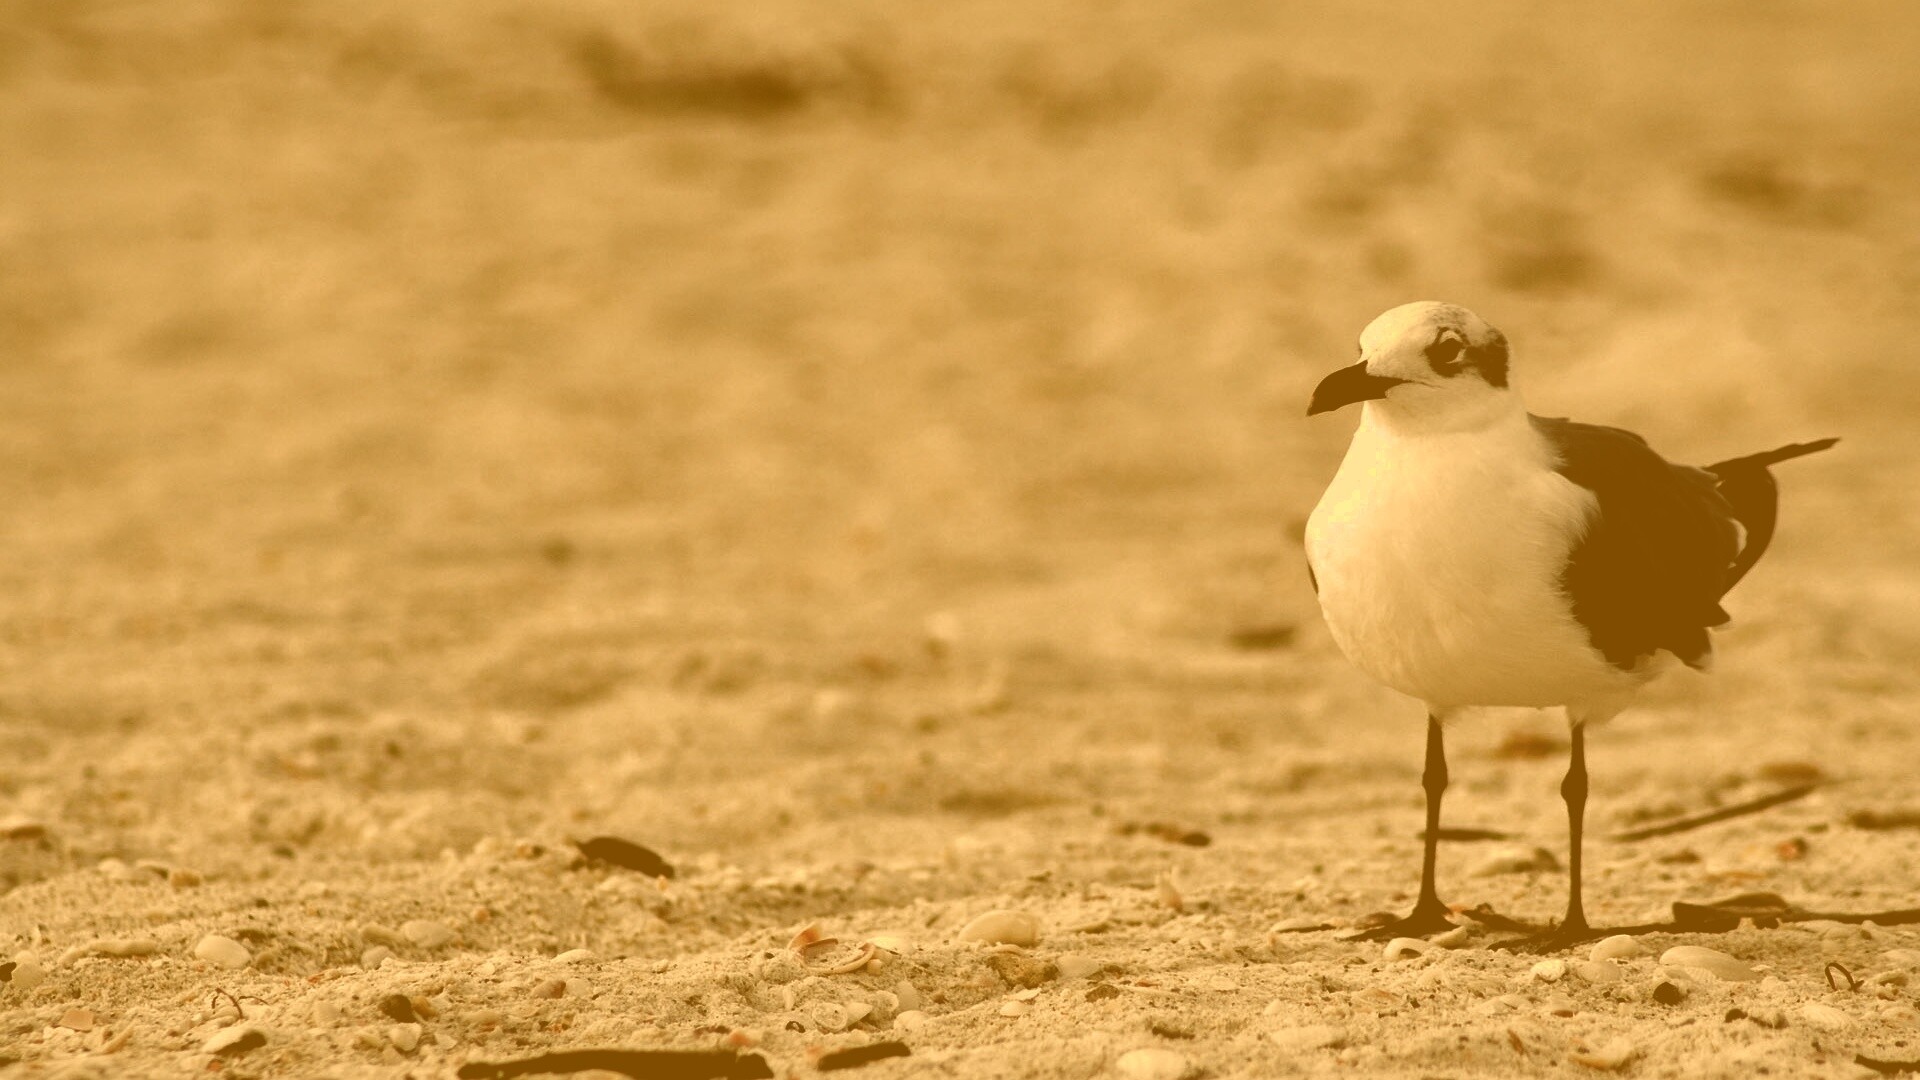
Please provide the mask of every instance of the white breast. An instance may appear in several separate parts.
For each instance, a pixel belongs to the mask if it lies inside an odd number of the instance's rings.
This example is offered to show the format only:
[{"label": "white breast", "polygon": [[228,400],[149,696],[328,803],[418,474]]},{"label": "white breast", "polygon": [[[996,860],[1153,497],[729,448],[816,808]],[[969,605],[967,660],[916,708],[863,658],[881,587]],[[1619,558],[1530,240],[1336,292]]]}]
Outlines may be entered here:
[{"label": "white breast", "polygon": [[1401,434],[1367,411],[1335,478],[1310,517],[1305,540],[1324,616],[1336,642],[1356,665],[1390,687],[1425,701],[1439,712],[1470,705],[1550,706],[1623,699],[1648,673],[1624,673],[1605,662],[1574,617],[1560,581],[1568,556],[1594,508],[1593,495],[1553,471],[1550,451],[1521,409],[1485,428],[1462,432]]}]

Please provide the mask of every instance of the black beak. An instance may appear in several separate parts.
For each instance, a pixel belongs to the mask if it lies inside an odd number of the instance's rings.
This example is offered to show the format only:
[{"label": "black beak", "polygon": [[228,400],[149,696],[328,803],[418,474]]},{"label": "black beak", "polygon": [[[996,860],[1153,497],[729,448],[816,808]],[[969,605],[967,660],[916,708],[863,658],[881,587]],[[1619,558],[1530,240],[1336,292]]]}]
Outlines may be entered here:
[{"label": "black beak", "polygon": [[1364,361],[1335,371],[1323,379],[1315,389],[1307,412],[1309,416],[1338,409],[1353,403],[1383,398],[1392,387],[1407,381],[1403,379],[1369,374]]}]

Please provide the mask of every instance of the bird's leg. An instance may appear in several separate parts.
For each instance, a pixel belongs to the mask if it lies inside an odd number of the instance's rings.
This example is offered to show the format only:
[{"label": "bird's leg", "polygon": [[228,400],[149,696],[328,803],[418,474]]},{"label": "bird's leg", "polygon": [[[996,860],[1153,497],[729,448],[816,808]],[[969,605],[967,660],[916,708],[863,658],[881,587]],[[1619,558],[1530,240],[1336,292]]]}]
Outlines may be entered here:
[{"label": "bird's leg", "polygon": [[1540,934],[1502,943],[1498,947],[1530,952],[1552,952],[1571,947],[1616,931],[1590,928],[1585,916],[1582,897],[1582,851],[1584,811],[1588,794],[1588,781],[1584,745],[1584,723],[1572,725],[1570,766],[1560,788],[1567,806],[1569,830],[1569,896],[1566,914],[1559,926]]},{"label": "bird's leg", "polygon": [[1569,769],[1561,785],[1561,791],[1567,806],[1569,829],[1569,895],[1567,911],[1559,929],[1564,934],[1586,933],[1590,929],[1585,918],[1582,897],[1582,855],[1584,811],[1588,794],[1588,779],[1584,747],[1584,724],[1574,724],[1571,733],[1572,748]]},{"label": "bird's leg", "polygon": [[1441,800],[1449,779],[1445,757],[1441,724],[1436,716],[1429,714],[1428,721],[1426,755],[1422,783],[1426,796],[1426,822],[1420,891],[1414,907],[1408,916],[1351,937],[1357,940],[1385,940],[1395,937],[1423,936],[1452,929],[1455,925],[1449,918],[1450,910],[1437,896],[1436,869]]}]

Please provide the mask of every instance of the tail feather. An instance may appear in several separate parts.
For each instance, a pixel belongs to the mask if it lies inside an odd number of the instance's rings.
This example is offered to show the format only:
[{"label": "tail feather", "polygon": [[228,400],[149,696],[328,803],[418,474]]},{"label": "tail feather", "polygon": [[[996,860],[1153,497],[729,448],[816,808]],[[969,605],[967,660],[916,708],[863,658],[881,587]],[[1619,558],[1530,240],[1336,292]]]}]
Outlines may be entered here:
[{"label": "tail feather", "polygon": [[1757,562],[1769,545],[1775,530],[1777,518],[1777,484],[1769,469],[1771,465],[1827,449],[1839,442],[1838,438],[1827,438],[1811,442],[1792,444],[1769,451],[1724,461],[1706,467],[1718,478],[1718,487],[1746,532],[1745,540],[1729,571],[1723,592],[1732,588]]}]

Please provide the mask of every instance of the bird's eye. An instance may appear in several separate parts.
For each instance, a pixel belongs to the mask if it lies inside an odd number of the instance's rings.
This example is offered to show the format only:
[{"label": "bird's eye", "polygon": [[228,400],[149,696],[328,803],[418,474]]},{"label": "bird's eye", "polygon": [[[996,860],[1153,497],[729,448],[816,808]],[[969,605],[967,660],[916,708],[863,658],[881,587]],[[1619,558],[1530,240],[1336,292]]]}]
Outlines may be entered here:
[{"label": "bird's eye", "polygon": [[1450,375],[1457,373],[1463,365],[1459,357],[1465,346],[1465,342],[1450,332],[1443,332],[1426,350],[1426,356],[1432,368],[1437,374]]}]

